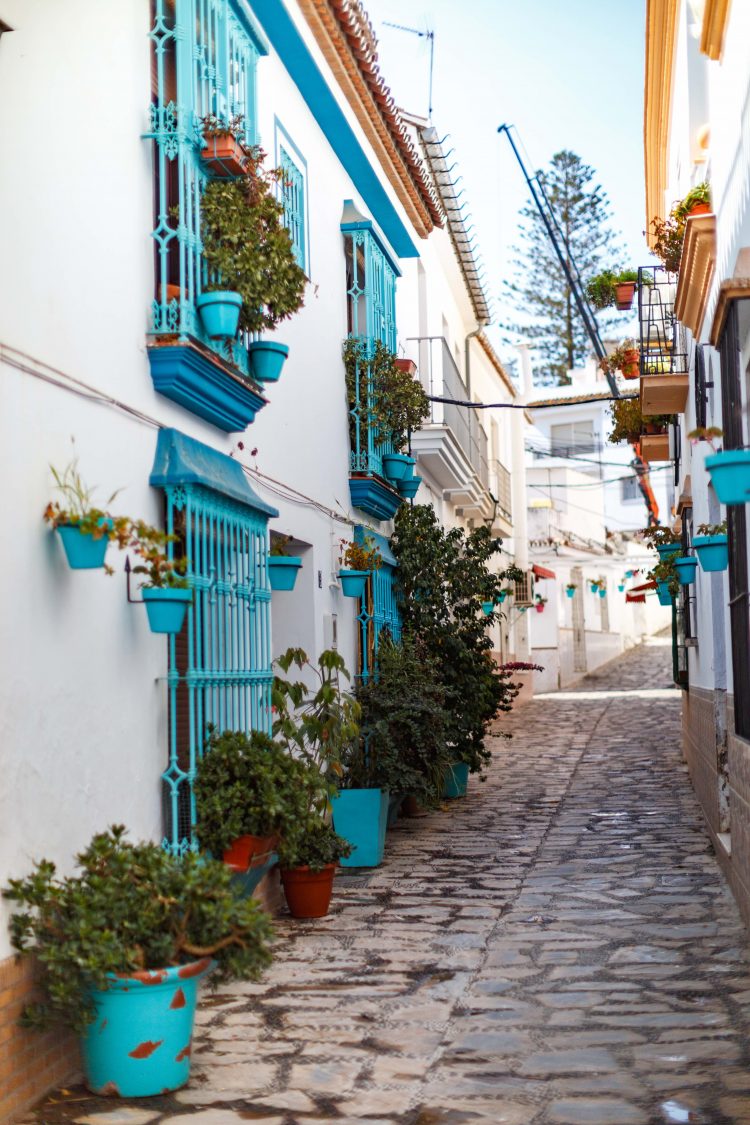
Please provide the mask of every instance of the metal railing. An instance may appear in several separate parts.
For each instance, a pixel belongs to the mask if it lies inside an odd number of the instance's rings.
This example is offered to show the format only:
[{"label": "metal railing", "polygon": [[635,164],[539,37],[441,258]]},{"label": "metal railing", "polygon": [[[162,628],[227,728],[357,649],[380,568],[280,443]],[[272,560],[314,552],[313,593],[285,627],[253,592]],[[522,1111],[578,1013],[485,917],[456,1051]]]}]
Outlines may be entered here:
[{"label": "metal railing", "polygon": [[497,460],[493,460],[492,464],[493,488],[494,495],[497,502],[497,509],[507,520],[512,521],[512,497],[511,474],[503,464]]}]

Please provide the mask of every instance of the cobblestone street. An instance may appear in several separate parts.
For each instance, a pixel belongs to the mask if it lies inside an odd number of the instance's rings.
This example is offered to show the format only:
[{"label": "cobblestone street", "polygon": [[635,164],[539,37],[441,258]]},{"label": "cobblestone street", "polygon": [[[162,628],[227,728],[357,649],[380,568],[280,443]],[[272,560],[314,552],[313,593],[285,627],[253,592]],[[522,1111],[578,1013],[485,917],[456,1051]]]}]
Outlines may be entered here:
[{"label": "cobblestone street", "polygon": [[461,1125],[484,1121],[500,1125],[628,1125],[750,1122],[750,980],[745,931],[707,840],[679,748],[680,694],[671,688],[670,649],[662,640],[631,652],[565,694],[536,698],[499,723],[514,739],[496,739],[493,767],[485,785],[472,778],[468,797],[437,813],[400,821],[389,834],[384,865],[375,871],[339,875],[331,916],[314,924],[279,919],[276,959],[262,982],[207,995],[199,1012],[191,1086],[172,1096],[121,1104],[88,1097],[80,1087],[57,1095],[25,1120],[30,1123],[72,1121],[94,1125],[186,1124],[313,1125],[324,1120],[365,1125]]}]

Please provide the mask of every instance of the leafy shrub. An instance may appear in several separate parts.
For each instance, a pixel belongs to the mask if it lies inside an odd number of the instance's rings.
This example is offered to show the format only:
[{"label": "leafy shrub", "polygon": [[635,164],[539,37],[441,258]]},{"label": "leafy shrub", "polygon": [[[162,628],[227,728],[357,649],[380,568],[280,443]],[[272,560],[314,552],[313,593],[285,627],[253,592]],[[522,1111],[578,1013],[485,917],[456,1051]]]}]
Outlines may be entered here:
[{"label": "leafy shrub", "polygon": [[44,1001],[27,1006],[23,1022],[40,1028],[56,1022],[81,1032],[96,1016],[89,989],[106,989],[108,973],[124,974],[179,965],[210,956],[217,962],[216,980],[255,979],[271,960],[268,945],[272,932],[270,921],[251,898],[236,898],[231,889],[230,872],[223,864],[189,853],[178,860],[153,843],[128,843],[123,825],[94,836],[87,849],[76,857],[81,874],[58,879],[54,862],[38,861],[31,877],[11,880],[3,895],[25,908],[13,914],[10,922],[12,945],[19,953],[35,953],[43,969]]},{"label": "leafy shrub", "polygon": [[[417,430],[429,416],[430,407],[428,398],[420,382],[413,375],[396,364],[396,359],[379,340],[370,345],[367,341],[351,336],[345,342],[343,352],[348,400],[350,411],[367,403],[370,411],[359,413],[359,428],[360,446],[367,444],[367,429],[371,424],[375,430],[375,440],[379,443],[391,442],[396,452],[403,452],[407,446],[409,431]],[[356,447],[353,429],[351,433],[352,448]]]},{"label": "leafy shrub", "polygon": [[310,816],[293,845],[282,845],[280,852],[280,864],[284,870],[307,865],[312,872],[318,872],[328,865],[338,863],[341,858],[348,857],[352,851],[352,847],[347,840],[337,834],[332,825],[318,816]]}]

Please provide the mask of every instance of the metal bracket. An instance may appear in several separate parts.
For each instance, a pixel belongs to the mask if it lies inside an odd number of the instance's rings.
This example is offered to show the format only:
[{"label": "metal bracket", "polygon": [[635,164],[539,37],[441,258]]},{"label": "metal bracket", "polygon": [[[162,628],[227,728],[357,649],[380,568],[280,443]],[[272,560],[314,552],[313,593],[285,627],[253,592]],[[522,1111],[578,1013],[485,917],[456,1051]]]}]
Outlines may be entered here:
[{"label": "metal bracket", "polygon": [[127,599],[130,604],[143,604],[143,599],[136,599],[131,596],[131,584],[130,586],[131,566],[129,556],[126,555],[124,567],[126,577]]}]

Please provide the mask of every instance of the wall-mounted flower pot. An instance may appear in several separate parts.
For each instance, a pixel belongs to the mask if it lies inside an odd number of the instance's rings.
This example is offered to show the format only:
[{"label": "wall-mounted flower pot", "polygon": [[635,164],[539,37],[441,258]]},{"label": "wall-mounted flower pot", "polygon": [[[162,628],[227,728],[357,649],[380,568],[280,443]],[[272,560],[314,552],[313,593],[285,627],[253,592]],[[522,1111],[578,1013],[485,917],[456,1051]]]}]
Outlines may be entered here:
[{"label": "wall-mounted flower pot", "polygon": [[622,593],[625,589],[625,585],[623,584],[618,584],[618,591]]},{"label": "wall-mounted flower pot", "polygon": [[750,450],[728,450],[712,454],[705,459],[705,466],[711,477],[713,486],[720,501],[727,505],[746,503],[750,501]]},{"label": "wall-mounted flower pot", "polygon": [[294,589],[298,572],[302,565],[302,559],[294,556],[272,556],[268,556],[268,570],[270,587],[274,591],[290,591]]},{"label": "wall-mounted flower pot", "polygon": [[487,616],[491,615],[494,609],[495,605],[494,601],[486,601],[482,603],[482,609],[483,613]]},{"label": "wall-mounted flower pot", "polygon": [[539,604],[538,602],[535,606],[535,608],[537,613],[543,613],[545,608],[544,604]]},{"label": "wall-mounted flower pot", "polygon": [[506,592],[501,592],[496,596],[496,603],[501,604],[506,600],[507,594]]},{"label": "wall-mounted flower pot", "polygon": [[383,471],[386,478],[391,484],[396,484],[413,476],[415,463],[415,460],[407,455],[399,453],[387,453],[382,456]]},{"label": "wall-mounted flower pot", "polygon": [[679,543],[672,542],[655,545],[655,548],[659,555],[660,561],[677,555],[680,553],[681,547]]},{"label": "wall-mounted flower pot", "polygon": [[622,377],[629,380],[638,378],[640,373],[639,366],[639,352],[635,349],[631,349],[624,353],[622,368],[621,366],[620,370]]},{"label": "wall-mounted flower pot", "polygon": [[342,590],[343,594],[348,597],[359,598],[363,595],[369,575],[370,571],[364,571],[345,569],[338,571],[338,576],[341,582]]},{"label": "wall-mounted flower pot", "polygon": [[467,791],[469,772],[469,764],[462,762],[455,762],[445,771],[442,795],[444,799],[456,799],[465,796]]},{"label": "wall-mounted flower pot", "polygon": [[248,154],[241,142],[230,132],[204,138],[204,146],[201,151],[201,156],[205,166],[217,176],[223,178],[235,177],[247,174],[249,166],[249,159]]},{"label": "wall-mounted flower pot", "polygon": [[207,957],[188,964],[123,975],[110,975],[107,990],[91,990],[97,1017],[81,1037],[81,1051],[87,1087],[96,1094],[122,1097],[143,1097],[159,1095],[183,1087],[189,1079],[191,1044],[199,983],[212,967],[214,963]]},{"label": "wall-mounted flower pot", "polygon": [[657,581],[657,594],[659,602],[663,606],[672,606],[672,598],[669,589],[669,585],[665,582]]},{"label": "wall-mounted flower pot", "polygon": [[253,378],[262,383],[279,381],[283,367],[289,353],[289,346],[275,341],[261,340],[250,342],[248,346],[248,352],[250,371]]},{"label": "wall-mounted flower pot", "polygon": [[262,865],[275,850],[278,844],[278,835],[272,835],[264,837],[247,834],[236,839],[232,844],[223,854],[223,862],[237,871],[243,871]]},{"label": "wall-mounted flower pot", "polygon": [[623,282],[615,284],[615,301],[617,309],[621,311],[629,311],[632,306],[635,290],[635,282]]},{"label": "wall-mounted flower pot", "polygon": [[692,545],[696,552],[701,568],[706,572],[717,572],[726,570],[728,566],[728,541],[726,533],[710,536],[701,536],[693,539]]},{"label": "wall-mounted flower pot", "polygon": [[692,585],[695,581],[695,575],[698,564],[698,559],[690,556],[685,556],[674,559],[674,564],[677,572],[679,583],[684,586]]},{"label": "wall-mounted flower pot", "polygon": [[99,537],[81,531],[77,524],[65,524],[58,526],[57,530],[62,542],[69,566],[73,569],[94,569],[103,567],[109,542],[108,530],[112,527],[112,520],[102,520],[99,525],[105,529]]},{"label": "wall-mounted flower pot", "polygon": [[238,292],[217,290],[200,294],[196,299],[196,305],[207,335],[213,339],[232,338],[236,337],[238,330],[240,312],[242,304],[242,297]]},{"label": "wall-mounted flower pot", "polygon": [[294,917],[300,919],[308,919],[324,917],[328,912],[332,895],[336,864],[328,864],[321,870],[313,873],[307,865],[281,871],[281,879],[290,913]]},{"label": "wall-mounted flower pot", "polygon": [[352,845],[352,855],[341,859],[342,866],[361,867],[371,867],[380,865],[383,857],[388,814],[389,794],[387,790],[374,789],[343,789],[334,798],[332,803],[334,830]]},{"label": "wall-mounted flower pot", "polygon": [[192,599],[192,592],[191,588],[167,587],[145,587],[141,591],[146,608],[149,625],[152,632],[162,634],[176,634],[180,632],[183,626],[188,605]]},{"label": "wall-mounted flower pot", "polygon": [[598,590],[598,594],[600,598],[602,598],[606,597],[607,592],[605,588],[599,588]]},{"label": "wall-mounted flower pot", "polygon": [[399,358],[394,360],[394,365],[403,372],[413,377],[416,376],[417,370],[417,365],[413,360],[406,358]]},{"label": "wall-mounted flower pot", "polygon": [[575,589],[566,589],[566,596],[569,598],[573,598],[575,594]]},{"label": "wall-mounted flower pot", "polygon": [[687,217],[703,214],[711,214],[711,203],[699,202],[693,204],[689,211],[687,213]]},{"label": "wall-mounted flower pot", "polygon": [[397,486],[399,493],[404,499],[411,500],[415,497],[422,482],[421,476],[417,475],[399,480]]}]

